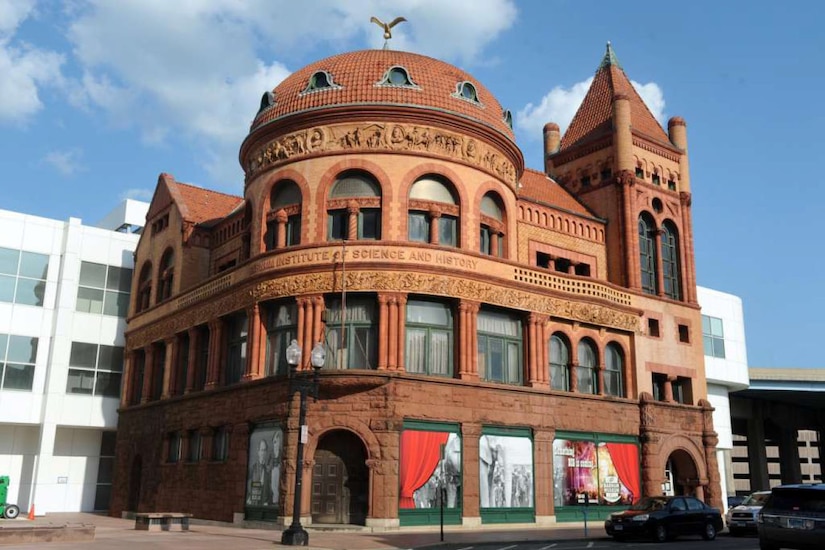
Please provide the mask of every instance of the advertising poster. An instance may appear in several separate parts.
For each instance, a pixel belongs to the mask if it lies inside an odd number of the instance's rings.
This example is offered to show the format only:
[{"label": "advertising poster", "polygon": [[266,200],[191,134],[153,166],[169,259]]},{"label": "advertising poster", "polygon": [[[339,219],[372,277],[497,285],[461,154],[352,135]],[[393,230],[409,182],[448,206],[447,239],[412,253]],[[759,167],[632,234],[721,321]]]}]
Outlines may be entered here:
[{"label": "advertising poster", "polygon": [[[435,432],[420,430],[405,430],[401,435],[401,455],[399,476],[401,487],[401,498],[398,508],[407,509],[436,508],[441,506],[438,493],[440,488],[445,488],[444,508],[454,508],[458,506],[461,489],[461,440],[457,434],[448,432]],[[444,459],[441,456],[442,445],[444,449]]]},{"label": "advertising poster", "polygon": [[482,435],[479,441],[479,464],[481,508],[513,508],[532,507],[534,502],[533,496],[533,459],[532,440],[527,437],[491,435]]},{"label": "advertising poster", "polygon": [[280,496],[280,480],[283,467],[283,430],[279,427],[270,425],[265,427],[257,427],[250,434],[247,481],[246,505],[250,507],[278,507]]},{"label": "advertising poster", "polygon": [[582,506],[588,501],[590,505],[630,505],[640,494],[640,480],[638,450],[637,445],[632,443],[597,443],[593,441],[557,439],[553,444],[554,466],[554,501],[556,506]]},{"label": "advertising poster", "polygon": [[460,502],[461,464],[461,441],[457,433],[416,430],[406,430],[402,433],[400,451],[400,495],[399,509],[424,509],[440,507],[439,490],[442,486],[445,490],[444,508],[457,508]]}]

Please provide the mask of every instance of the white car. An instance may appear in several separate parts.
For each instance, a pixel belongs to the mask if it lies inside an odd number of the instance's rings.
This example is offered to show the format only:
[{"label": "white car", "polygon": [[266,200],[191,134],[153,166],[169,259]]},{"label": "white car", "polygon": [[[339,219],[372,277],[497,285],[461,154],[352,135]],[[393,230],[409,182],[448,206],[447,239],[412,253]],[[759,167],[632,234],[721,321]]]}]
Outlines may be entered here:
[{"label": "white car", "polygon": [[758,514],[771,492],[772,491],[759,491],[750,495],[739,505],[728,510],[725,516],[727,526],[731,535],[736,536],[740,536],[746,532],[751,532],[756,533],[757,529],[757,518]]}]

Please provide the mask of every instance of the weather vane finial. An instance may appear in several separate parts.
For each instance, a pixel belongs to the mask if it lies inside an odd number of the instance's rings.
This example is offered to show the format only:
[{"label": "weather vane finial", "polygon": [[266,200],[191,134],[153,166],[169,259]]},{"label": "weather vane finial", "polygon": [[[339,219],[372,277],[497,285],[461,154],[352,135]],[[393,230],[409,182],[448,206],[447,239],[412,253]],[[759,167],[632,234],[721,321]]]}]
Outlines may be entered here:
[{"label": "weather vane finial", "polygon": [[384,48],[387,48],[387,41],[392,38],[391,29],[399,23],[408,21],[403,17],[396,17],[393,21],[389,23],[385,23],[380,20],[376,17],[372,15],[370,21],[382,27],[384,32],[383,36],[385,40]]}]

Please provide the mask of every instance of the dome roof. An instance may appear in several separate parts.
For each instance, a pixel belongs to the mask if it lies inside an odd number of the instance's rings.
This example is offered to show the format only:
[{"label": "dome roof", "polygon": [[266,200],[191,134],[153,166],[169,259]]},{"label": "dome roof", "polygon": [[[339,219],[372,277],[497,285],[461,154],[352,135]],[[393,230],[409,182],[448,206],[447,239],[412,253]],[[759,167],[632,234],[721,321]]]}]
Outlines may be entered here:
[{"label": "dome roof", "polygon": [[350,105],[355,106],[398,105],[446,112],[482,123],[502,134],[512,141],[514,137],[510,122],[511,118],[491,93],[468,73],[440,60],[412,53],[388,50],[364,50],[337,55],[310,64],[293,73],[262,99],[261,109],[252,123],[251,131],[269,122],[302,112]]}]

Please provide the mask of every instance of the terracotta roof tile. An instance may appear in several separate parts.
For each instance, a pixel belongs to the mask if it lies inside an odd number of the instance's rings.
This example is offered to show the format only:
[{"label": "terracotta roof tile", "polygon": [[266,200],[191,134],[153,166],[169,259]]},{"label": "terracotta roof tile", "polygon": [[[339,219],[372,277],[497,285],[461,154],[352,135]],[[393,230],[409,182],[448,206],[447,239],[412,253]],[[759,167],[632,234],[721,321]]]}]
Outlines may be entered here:
[{"label": "terracotta roof tile", "polygon": [[[472,75],[443,61],[414,53],[388,50],[364,50],[337,55],[310,64],[291,74],[274,89],[275,105],[257,115],[252,125],[253,129],[263,124],[295,113],[350,104],[361,105],[397,104],[449,112],[481,122],[514,140],[513,131],[505,121],[503,109],[496,98]],[[416,87],[405,87],[378,85],[389,69],[395,66],[403,67]],[[310,77],[318,71],[325,71],[331,75],[334,83],[340,87],[305,93]],[[480,105],[455,96],[457,83],[469,81],[475,87]]]},{"label": "terracotta roof tile", "polygon": [[521,186],[519,194],[521,198],[538,202],[590,217],[595,217],[589,210],[555,181],[539,171],[526,168],[520,181]]},{"label": "terracotta roof tile", "polygon": [[180,209],[182,216],[187,220],[198,224],[225,218],[243,202],[244,198],[217,192],[179,182],[168,182],[183,203]]},{"label": "terracotta roof tile", "polygon": [[611,48],[608,45],[608,51],[594,78],[586,95],[561,141],[560,148],[564,149],[603,135],[612,131],[613,98],[617,93],[629,97],[631,109],[631,124],[634,130],[660,142],[669,143],[669,139],[662,127],[652,114],[616,60]]}]

